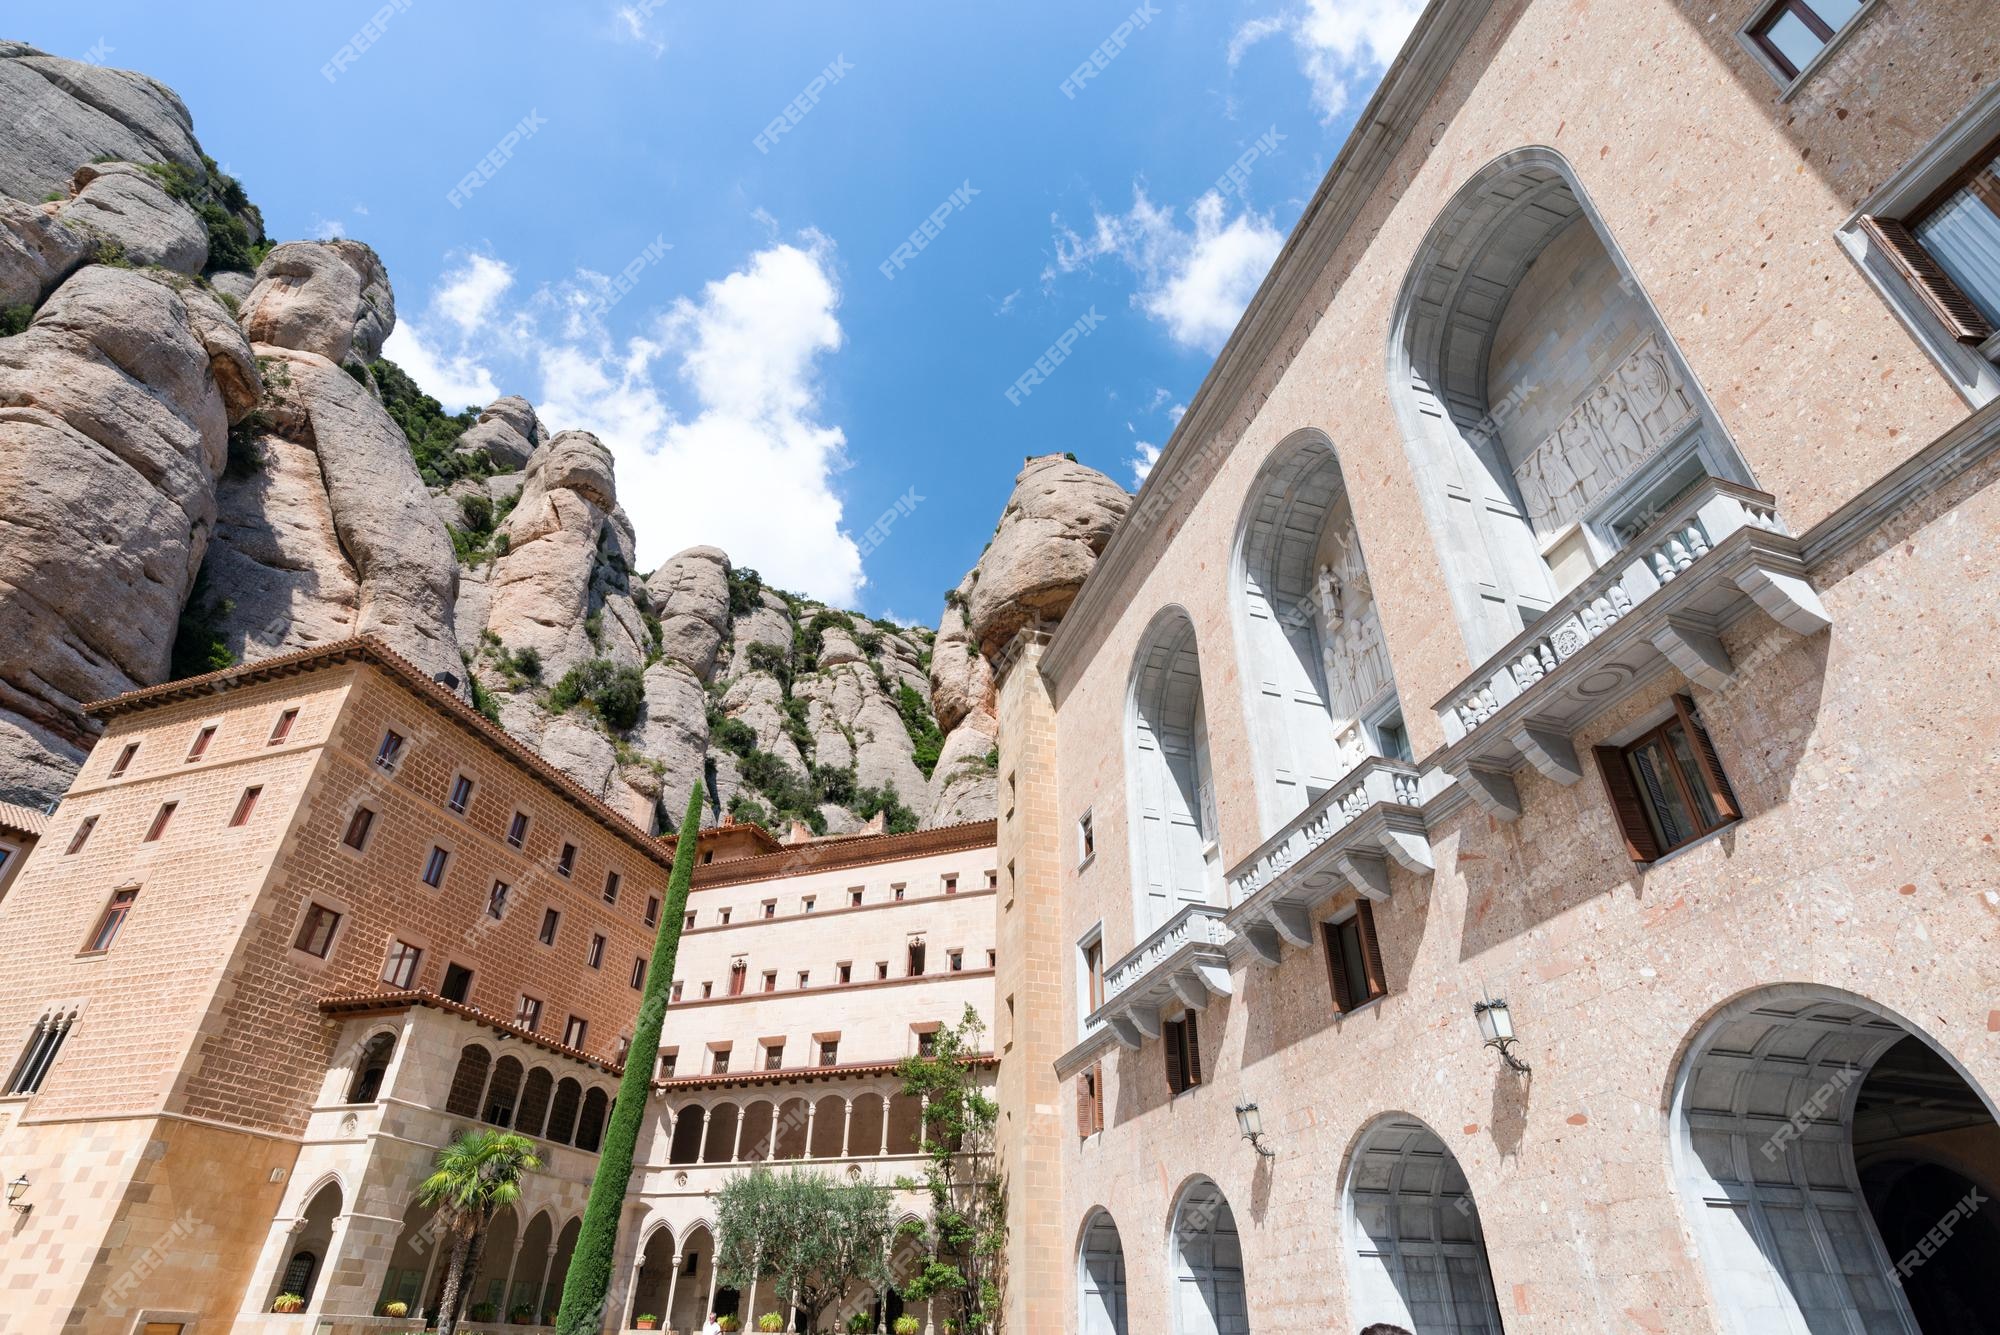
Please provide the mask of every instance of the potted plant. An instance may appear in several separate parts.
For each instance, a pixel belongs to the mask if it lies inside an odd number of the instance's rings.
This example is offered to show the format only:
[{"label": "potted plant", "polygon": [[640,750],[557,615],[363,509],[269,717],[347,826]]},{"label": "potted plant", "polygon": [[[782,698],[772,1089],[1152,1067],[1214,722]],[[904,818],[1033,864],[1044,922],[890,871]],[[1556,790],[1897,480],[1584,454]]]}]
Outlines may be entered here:
[{"label": "potted plant", "polygon": [[894,1335],[917,1335],[921,1328],[921,1323],[914,1315],[906,1315],[897,1317],[893,1325]]},{"label": "potted plant", "polygon": [[783,1329],[785,1322],[782,1314],[771,1312],[758,1318],[758,1326],[760,1331],[769,1332],[778,1332]]},{"label": "potted plant", "polygon": [[639,1314],[635,1318],[635,1329],[649,1331],[659,1329],[661,1318],[656,1314]]},{"label": "potted plant", "polygon": [[381,1315],[393,1318],[402,1318],[408,1316],[408,1307],[406,1303],[399,1301],[393,1301],[384,1304],[381,1310]]},{"label": "potted plant", "polygon": [[476,1323],[492,1323],[496,1318],[498,1313],[496,1304],[489,1301],[484,1301],[472,1305],[469,1309],[467,1315],[470,1321]]},{"label": "potted plant", "polygon": [[306,1302],[302,1295],[288,1292],[279,1294],[273,1302],[272,1310],[277,1313],[296,1313],[302,1310]]},{"label": "potted plant", "polygon": [[870,1335],[874,1328],[874,1321],[867,1312],[857,1312],[849,1317],[846,1328],[850,1335]]},{"label": "potted plant", "polygon": [[718,1328],[727,1335],[731,1335],[741,1329],[740,1319],[732,1314],[718,1317]]},{"label": "potted plant", "polygon": [[532,1304],[523,1303],[515,1305],[509,1312],[509,1319],[512,1324],[524,1325],[533,1324],[535,1314]]}]

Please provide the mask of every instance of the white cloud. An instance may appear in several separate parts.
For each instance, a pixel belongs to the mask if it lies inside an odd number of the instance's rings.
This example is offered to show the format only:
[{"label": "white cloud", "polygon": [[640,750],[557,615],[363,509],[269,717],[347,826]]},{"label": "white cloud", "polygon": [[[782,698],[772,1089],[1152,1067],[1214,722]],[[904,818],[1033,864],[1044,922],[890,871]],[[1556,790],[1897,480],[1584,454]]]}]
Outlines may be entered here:
[{"label": "white cloud", "polygon": [[1135,490],[1146,481],[1161,452],[1158,447],[1147,442],[1141,441],[1135,443],[1133,456],[1127,461],[1131,471]]},{"label": "white cloud", "polygon": [[1302,9],[1245,22],[1233,35],[1228,50],[1228,61],[1233,70],[1251,47],[1280,32],[1289,36],[1301,68],[1312,85],[1312,100],[1324,123],[1332,120],[1345,107],[1355,86],[1391,63],[1424,7],[1424,0],[1306,0]]},{"label": "white cloud", "polygon": [[502,395],[489,370],[468,353],[444,354],[425,338],[413,321],[405,319],[399,321],[384,344],[384,354],[404,370],[428,393],[439,400],[446,410],[455,412],[468,407],[483,407]]},{"label": "white cloud", "polygon": [[1058,223],[1055,263],[1047,277],[1088,267],[1097,259],[1109,256],[1123,260],[1141,280],[1132,304],[1166,327],[1177,343],[1213,352],[1223,344],[1281,248],[1284,240],[1268,217],[1246,211],[1225,222],[1225,202],[1220,194],[1210,190],[1190,209],[1194,230],[1182,230],[1171,209],[1153,204],[1138,184],[1132,209],[1123,215],[1095,214],[1088,238]]},{"label": "white cloud", "polygon": [[513,295],[513,272],[499,259],[474,255],[444,277],[422,316],[399,324],[387,353],[443,400],[438,384],[484,383],[490,402],[493,366],[510,391],[529,395],[549,430],[591,430],[612,449],[617,463],[620,502],[634,522],[643,570],[690,545],[715,544],[774,584],[848,607],[865,581],[859,548],[842,529],[843,507],[833,481],[846,464],[846,436],[825,420],[819,374],[822,359],[844,343],[832,244],[814,231],[757,251],[736,271],[647,314],[640,307],[645,280],[617,309],[638,319],[643,332],[620,336],[606,326],[602,276],[584,271],[521,298]]},{"label": "white cloud", "polygon": [[332,240],[342,238],[347,235],[345,227],[339,220],[328,219],[315,214],[310,230],[312,237],[317,240]]},{"label": "white cloud", "polygon": [[1177,426],[1187,411],[1187,405],[1182,403],[1175,403],[1168,410],[1169,421]]},{"label": "white cloud", "polygon": [[626,4],[617,8],[614,15],[617,31],[621,40],[633,42],[650,49],[655,59],[663,55],[668,47],[666,41],[655,34],[650,21],[654,9],[658,7],[660,0],[643,0],[638,4]]}]

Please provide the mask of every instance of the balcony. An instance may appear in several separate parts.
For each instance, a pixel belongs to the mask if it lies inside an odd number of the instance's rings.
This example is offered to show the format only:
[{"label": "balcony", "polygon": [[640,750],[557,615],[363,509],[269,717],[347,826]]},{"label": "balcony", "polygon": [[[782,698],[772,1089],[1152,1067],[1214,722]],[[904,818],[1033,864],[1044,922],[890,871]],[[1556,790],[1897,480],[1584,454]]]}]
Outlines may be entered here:
[{"label": "balcony", "polygon": [[1234,936],[1221,910],[1207,905],[1187,905],[1104,972],[1104,1002],[1085,1022],[1091,1030],[1103,1025],[1123,1047],[1137,1050],[1143,1040],[1160,1037],[1160,1008],[1177,1004],[1204,1010],[1211,997],[1231,994],[1228,953]]},{"label": "balcony", "polygon": [[1829,617],[1807,578],[1799,541],[1784,528],[1771,495],[1709,476],[1696,484],[1622,550],[1435,706],[1449,744],[1437,759],[1492,815],[1510,820],[1520,815],[1519,797],[1510,774],[1525,761],[1556,783],[1575,784],[1584,774],[1570,738],[1592,717],[1615,704],[1669,663],[1701,686],[1720,691],[1733,681],[1734,668],[1719,633],[1755,605],[1797,634],[1809,635],[1829,625]]},{"label": "balcony", "polygon": [[1348,885],[1372,900],[1387,900],[1390,891],[1389,862],[1424,875],[1434,869],[1426,828],[1419,806],[1419,771],[1412,765],[1379,757],[1364,761],[1243,862],[1227,879],[1231,906],[1225,922],[1250,958],[1268,966],[1278,964],[1284,942],[1305,949],[1312,945],[1311,909]]}]

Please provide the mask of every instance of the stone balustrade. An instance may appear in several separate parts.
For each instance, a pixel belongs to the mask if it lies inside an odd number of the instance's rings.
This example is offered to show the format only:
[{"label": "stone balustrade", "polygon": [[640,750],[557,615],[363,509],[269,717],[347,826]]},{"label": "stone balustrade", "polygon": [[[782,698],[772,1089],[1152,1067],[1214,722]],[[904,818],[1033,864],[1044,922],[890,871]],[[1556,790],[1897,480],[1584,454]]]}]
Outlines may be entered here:
[{"label": "stone balustrade", "polygon": [[1104,972],[1104,1003],[1085,1021],[1089,1027],[1106,1026],[1121,1045],[1136,1050],[1143,1039],[1160,1036],[1160,1008],[1175,1004],[1203,1010],[1212,996],[1230,995],[1229,953],[1234,937],[1221,908],[1199,904],[1186,905]]}]

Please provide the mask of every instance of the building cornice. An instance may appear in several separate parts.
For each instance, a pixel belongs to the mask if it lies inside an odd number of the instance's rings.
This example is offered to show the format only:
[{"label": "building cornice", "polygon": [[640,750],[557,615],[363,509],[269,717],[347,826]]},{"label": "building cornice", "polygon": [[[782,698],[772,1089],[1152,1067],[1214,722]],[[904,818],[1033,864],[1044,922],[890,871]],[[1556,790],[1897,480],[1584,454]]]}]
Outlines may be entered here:
[{"label": "building cornice", "polygon": [[957,851],[994,847],[997,836],[997,820],[984,820],[900,834],[843,837],[790,846],[777,852],[696,866],[692,889],[698,890],[783,879],[810,873],[903,860]]},{"label": "building cornice", "polygon": [[401,1013],[418,1006],[458,1016],[495,1031],[501,1037],[518,1039],[527,1044],[614,1075],[623,1075],[623,1064],[574,1048],[492,1013],[464,1003],[453,1002],[428,989],[387,989],[373,992],[337,994],[320,998],[318,1005],[323,1014],[348,1019]]},{"label": "building cornice", "polygon": [[1200,492],[1251,417],[1242,408],[1255,381],[1281,357],[1281,344],[1326,268],[1491,7],[1492,0],[1431,0],[1356,122],[1353,129],[1135,497],[1130,510],[1059,625],[1041,662],[1042,673],[1059,690],[1084,653],[1101,619],[1122,609],[1128,580],[1149,566],[1145,559],[1169,515],[1187,494]]}]

